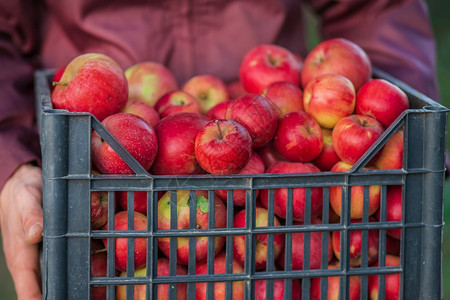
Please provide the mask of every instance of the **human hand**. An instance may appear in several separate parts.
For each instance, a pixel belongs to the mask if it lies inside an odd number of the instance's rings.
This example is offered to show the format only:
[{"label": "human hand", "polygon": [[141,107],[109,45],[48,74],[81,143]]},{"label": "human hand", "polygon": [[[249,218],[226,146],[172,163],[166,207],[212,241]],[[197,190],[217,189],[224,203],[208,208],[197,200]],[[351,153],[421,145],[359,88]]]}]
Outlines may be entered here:
[{"label": "human hand", "polygon": [[17,295],[19,300],[23,299],[32,300],[42,299],[39,262],[38,243],[42,240],[43,224],[42,195],[42,176],[41,169],[31,165],[25,164],[20,166],[12,176],[8,179],[0,193],[0,221],[3,246],[7,265],[13,279]]}]

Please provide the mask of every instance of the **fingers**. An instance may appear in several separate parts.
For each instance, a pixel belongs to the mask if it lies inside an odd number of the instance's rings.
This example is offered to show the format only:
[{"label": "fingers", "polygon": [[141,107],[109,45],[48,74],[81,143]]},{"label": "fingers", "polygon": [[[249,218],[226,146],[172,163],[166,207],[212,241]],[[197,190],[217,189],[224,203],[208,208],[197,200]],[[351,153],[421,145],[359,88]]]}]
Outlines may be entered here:
[{"label": "fingers", "polygon": [[39,278],[40,271],[38,251],[38,243],[42,238],[43,219],[42,206],[42,181],[40,169],[27,165],[23,165],[8,179],[0,193],[0,220],[4,251],[7,264],[14,282],[18,299],[41,299],[41,282]]},{"label": "fingers", "polygon": [[10,269],[14,283],[17,296],[19,300],[23,299],[27,299],[38,300],[42,299],[41,288],[41,281],[39,273],[38,256],[38,245],[29,245],[29,244],[17,253],[18,257],[15,266]]},{"label": "fingers", "polygon": [[23,229],[25,233],[26,240],[30,243],[37,243],[42,240],[43,226],[42,196],[42,187],[32,184],[24,186],[24,188],[20,190],[17,197],[18,205],[18,209],[20,213],[22,224]]}]

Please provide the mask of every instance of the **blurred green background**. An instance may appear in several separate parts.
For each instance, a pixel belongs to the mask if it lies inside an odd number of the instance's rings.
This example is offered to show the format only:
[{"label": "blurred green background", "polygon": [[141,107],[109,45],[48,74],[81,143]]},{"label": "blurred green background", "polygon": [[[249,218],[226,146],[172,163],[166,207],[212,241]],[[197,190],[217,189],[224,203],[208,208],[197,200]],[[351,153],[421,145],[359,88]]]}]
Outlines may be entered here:
[{"label": "blurred green background", "polygon": [[[438,57],[437,70],[439,78],[441,101],[445,106],[450,107],[450,23],[448,15],[450,6],[448,1],[444,0],[427,0],[428,4],[432,23],[437,41],[437,51]],[[449,225],[444,226],[443,249],[443,267],[444,289],[444,299],[450,300],[450,180],[448,180],[445,186],[444,209],[444,222]],[[2,249],[0,249],[0,300],[11,300],[16,298],[12,280],[7,270],[6,264],[3,257]],[[447,143],[450,150],[450,139],[448,136]]]}]

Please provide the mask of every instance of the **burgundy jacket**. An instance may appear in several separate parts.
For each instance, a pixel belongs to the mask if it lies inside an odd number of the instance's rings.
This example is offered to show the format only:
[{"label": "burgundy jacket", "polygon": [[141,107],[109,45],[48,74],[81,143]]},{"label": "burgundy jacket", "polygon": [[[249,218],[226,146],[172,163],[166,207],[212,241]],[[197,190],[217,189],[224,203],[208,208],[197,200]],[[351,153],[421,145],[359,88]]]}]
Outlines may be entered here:
[{"label": "burgundy jacket", "polygon": [[174,73],[180,84],[192,76],[206,73],[218,76],[227,82],[237,79],[240,61],[250,48],[263,43],[274,43],[284,46],[303,57],[306,53],[304,20],[302,10],[308,4],[317,15],[322,38],[343,37],[354,41],[366,50],[375,66],[401,79],[434,99],[438,98],[435,64],[435,44],[425,3],[418,0],[379,0],[375,1],[357,0],[313,0],[309,1],[287,0],[200,0],[196,1],[180,0],[149,1],[139,0],[72,0],[68,1],[54,0],[0,0],[0,188],[20,163],[39,160],[39,148],[34,119],[34,98],[32,88],[33,70],[38,67],[59,68],[81,53],[92,52],[102,52],[114,58],[124,69],[140,61],[155,61],[163,63]]}]

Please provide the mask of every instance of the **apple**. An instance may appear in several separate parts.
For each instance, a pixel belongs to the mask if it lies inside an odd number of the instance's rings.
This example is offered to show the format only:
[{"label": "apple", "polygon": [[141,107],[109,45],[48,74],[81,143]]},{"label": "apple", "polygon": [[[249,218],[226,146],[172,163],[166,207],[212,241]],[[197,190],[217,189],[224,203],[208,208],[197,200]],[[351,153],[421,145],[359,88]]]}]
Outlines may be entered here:
[{"label": "apple", "polygon": [[208,122],[198,133],[195,140],[195,156],[200,166],[206,171],[211,174],[220,175],[235,174],[240,172],[249,162],[252,152],[252,140],[247,130],[240,124],[232,120],[227,120],[223,119],[219,120],[216,119]]},{"label": "apple", "polygon": [[379,169],[401,169],[403,166],[403,141],[404,131],[401,129],[394,133],[391,137],[385,144],[380,151],[378,157],[374,163],[374,166]]},{"label": "apple", "polygon": [[[170,268],[169,260],[166,258],[159,258],[157,262],[157,277],[170,276],[169,266]],[[146,293],[147,285],[134,285],[134,300],[144,300],[148,299]],[[157,300],[168,300],[169,288],[169,284],[157,284]],[[175,283],[177,294],[175,299],[180,300],[187,299],[187,283]],[[116,300],[126,300],[126,285],[120,285],[116,287]],[[134,273],[134,277],[147,277],[146,267],[137,269]],[[177,264],[176,267],[176,275],[189,275],[185,267],[181,265]],[[126,272],[121,272],[120,277],[127,277]],[[170,288],[173,288],[173,284],[171,284]]]},{"label": "apple", "polygon": [[154,108],[159,114],[161,118],[177,113],[182,112],[202,113],[201,107],[195,98],[191,95],[183,91],[179,90],[174,90],[163,95],[159,98],[155,104]]},{"label": "apple", "polygon": [[335,224],[340,223],[340,215],[337,214],[331,206],[329,203],[328,216],[328,220],[330,224]]},{"label": "apple", "polygon": [[125,107],[122,111],[122,112],[134,114],[144,119],[150,126],[155,127],[158,122],[160,121],[160,117],[157,111],[151,106],[144,102],[143,102],[136,100],[128,100],[128,101]]},{"label": "apple", "polygon": [[[309,269],[321,269],[322,251],[325,251],[328,255],[328,262],[330,262],[333,256],[333,251],[331,241],[331,235],[329,232],[312,231],[310,234],[310,246]],[[285,268],[285,252],[288,251],[292,254],[292,270],[303,270],[304,266],[304,232],[293,232],[292,235],[292,249],[287,249],[279,256],[278,262],[283,270]],[[328,245],[322,245],[322,234],[328,234]],[[311,224],[322,224],[321,220],[317,218],[313,218]],[[298,222],[294,222],[294,225],[301,225],[304,223]]]},{"label": "apple", "polygon": [[321,153],[311,162],[315,165],[322,171],[330,171],[335,164],[340,161],[340,159],[335,150],[333,146],[332,139],[332,130],[325,128],[321,128],[323,140],[323,147]]},{"label": "apple", "polygon": [[256,153],[258,153],[262,159],[264,163],[265,167],[265,169],[267,169],[275,163],[279,161],[286,161],[276,150],[273,144],[273,140],[270,141],[265,145],[257,149],[255,149]]},{"label": "apple", "polygon": [[[310,163],[289,162],[281,161],[276,163],[266,170],[266,173],[270,174],[301,173],[316,173],[321,171],[317,167]],[[293,188],[293,219],[303,222],[304,218],[305,202],[305,188],[301,187]],[[287,188],[274,189],[274,213],[279,217],[285,219],[286,217],[286,210],[292,208],[287,208]],[[322,211],[323,199],[322,201],[323,189],[320,187],[311,187],[311,218],[317,217],[321,215]],[[268,208],[268,202],[269,198],[267,188],[260,191],[260,200],[263,207]]]},{"label": "apple", "polygon": [[[285,288],[284,279],[274,279],[273,282],[273,300],[281,300],[285,299],[284,296]],[[266,280],[255,280],[255,300],[267,300],[266,296],[267,284]],[[302,291],[300,281],[297,279],[292,279],[291,282],[291,294],[290,292],[291,298],[289,299],[301,299],[302,295],[301,296]]]},{"label": "apple", "polygon": [[[362,230],[351,230],[349,239],[350,239],[349,243],[350,247],[348,248],[350,261],[349,260],[350,267],[357,267],[361,266],[362,252]],[[368,230],[367,253],[368,265],[372,264],[378,259],[379,239],[379,230]],[[340,231],[332,231],[331,236],[332,243],[334,255],[340,260]],[[361,219],[352,219],[350,223],[361,223]],[[373,222],[376,220],[370,217],[369,222]]]},{"label": "apple", "polygon": [[[385,209],[386,213],[386,217],[385,222],[402,222],[402,185],[388,185],[386,193],[386,204]],[[385,232],[394,239],[400,240],[401,236],[401,229],[389,229]],[[380,219],[380,212],[378,209],[377,214],[378,221]]]},{"label": "apple", "polygon": [[[103,244],[100,240],[91,239],[91,251],[90,270],[90,274],[91,278],[100,277],[107,277],[107,253],[105,248]],[[101,300],[106,299],[107,293],[106,286],[91,286],[90,293],[90,299],[95,300]]]},{"label": "apple", "polygon": [[[127,265],[127,246],[128,238],[121,237],[112,239],[110,240],[115,242],[115,269],[121,272],[126,271]],[[134,265],[135,269],[146,266],[147,248],[147,238],[134,238]],[[114,228],[109,228],[109,222],[103,228],[106,230],[113,230],[117,231],[128,230],[128,211],[119,211],[114,216]],[[133,212],[134,220],[134,231],[147,231],[147,217],[139,212]],[[108,247],[108,237],[103,240],[106,250]]]},{"label": "apple", "polygon": [[170,91],[178,89],[178,84],[172,72],[162,64],[151,61],[143,61],[131,66],[125,70],[125,75],[128,83],[129,91],[129,98],[144,102],[151,106],[154,106],[157,100],[163,95]]},{"label": "apple", "polygon": [[199,130],[210,120],[206,117],[196,113],[178,113],[167,117],[161,120],[155,127],[155,131],[158,139],[159,149],[151,169],[152,173],[158,175],[182,175],[201,174],[205,173],[198,163],[195,157],[195,139]]},{"label": "apple", "polygon": [[359,114],[368,115],[377,119],[386,128],[390,126],[401,113],[409,108],[409,101],[407,95],[397,86],[383,79],[372,79],[364,84],[358,91],[356,99],[356,113]]},{"label": "apple", "polygon": [[[250,159],[246,166],[239,172],[235,174],[245,175],[246,174],[263,174],[265,171],[265,167],[264,163],[262,159],[256,152],[252,152]],[[233,190],[233,204],[236,206],[245,206],[246,202],[246,190],[240,189],[242,190]],[[222,199],[227,199],[227,190],[216,190],[216,194]],[[257,199],[261,190],[254,190],[255,196]]]},{"label": "apple", "polygon": [[[332,143],[337,154],[341,160],[349,164],[355,164],[359,159],[372,145],[381,135],[383,133],[384,129],[383,125],[374,118],[364,115],[353,114],[349,116],[345,117],[338,121],[333,130],[332,135]],[[376,160],[377,156],[375,156],[372,160]]]},{"label": "apple", "polygon": [[277,129],[278,119],[276,112],[266,98],[260,95],[252,94],[247,94],[231,101],[226,111],[226,119],[230,119],[235,121],[244,126],[250,134],[253,142],[253,148],[258,148],[263,146],[269,142],[273,137]]},{"label": "apple", "polygon": [[[134,191],[134,211],[140,212],[141,213],[145,215],[147,214],[147,192],[145,191]],[[124,210],[128,210],[128,192],[126,191],[117,191],[116,193],[116,197],[118,205]]]},{"label": "apple", "polygon": [[289,113],[279,120],[277,130],[274,139],[274,146],[276,150],[281,156],[290,161],[301,162],[311,162],[320,155],[323,147],[323,138],[321,128],[315,119],[311,115],[304,111],[296,111]]},{"label": "apple", "polygon": [[228,84],[227,83],[227,88],[230,100],[231,99],[235,99],[247,93],[241,81],[239,80],[235,80]]},{"label": "apple", "polygon": [[[350,217],[353,219],[362,219],[363,215],[363,209],[368,209],[368,214],[369,216],[375,213],[378,209],[380,204],[381,186],[379,185],[369,185],[369,191],[368,208],[364,208],[364,186],[351,186],[350,197]],[[342,202],[342,192],[340,186],[329,186],[329,202],[335,213],[339,216],[341,216]],[[344,172],[350,170],[353,166],[340,160],[336,165],[332,167],[331,172]],[[366,170],[372,170],[376,168],[370,167],[361,168],[364,172]]]},{"label": "apple", "polygon": [[386,235],[386,253],[398,256],[400,256],[400,251],[401,243],[400,239],[398,239],[394,238],[389,235]]},{"label": "apple", "polygon": [[104,191],[92,191],[91,194],[91,230],[99,229],[105,225],[107,221],[108,215],[108,192]]},{"label": "apple", "polygon": [[[340,292],[340,276],[331,276],[327,277],[312,277],[310,283],[310,299],[313,300],[327,299],[330,300],[338,300]],[[361,276],[349,276],[348,279],[349,283],[349,287],[348,294],[346,299],[353,300],[359,300],[361,293]],[[327,278],[328,283],[327,286],[327,294],[323,299],[321,296],[321,280]],[[327,269],[337,269],[340,267],[335,264],[330,264]]]},{"label": "apple", "polygon": [[[399,299],[400,279],[400,273],[394,273],[392,274],[385,274],[385,294],[384,299],[389,300],[395,300]],[[379,290],[378,281],[379,275],[369,275],[368,279],[368,283],[369,299],[372,300],[377,300],[379,296],[380,291]],[[386,258],[386,266],[399,266],[401,261],[399,256],[387,254],[385,258]],[[378,262],[373,265],[378,267]]]},{"label": "apple", "polygon": [[113,114],[120,112],[124,107],[128,99],[128,87],[126,78],[123,70],[115,60],[103,54],[95,53],[87,53],[75,57],[66,67],[59,81],[52,83],[55,85],[52,94],[52,100],[53,108],[58,109],[64,109],[73,112],[88,112],[92,114],[100,121]]},{"label": "apple", "polygon": [[371,78],[372,74],[372,69],[371,62],[366,52],[357,44],[347,39],[341,38],[333,38],[321,42],[310,51],[305,58],[301,75],[301,82],[304,89],[308,82],[320,75],[330,73],[336,73],[347,77],[353,84],[357,92],[361,86]]},{"label": "apple", "polygon": [[321,127],[331,129],[334,127],[339,120],[350,115],[354,112],[356,100],[356,93],[352,82],[344,76],[337,74],[331,73],[318,76],[308,82],[308,83],[304,89],[303,98],[303,102],[304,110],[314,117]]},{"label": "apple", "polygon": [[[255,262],[255,270],[257,271],[266,269],[268,242],[268,234],[259,234],[255,236],[255,246],[254,250]],[[233,256],[241,265],[245,265],[246,241],[246,235],[233,235]],[[267,227],[268,225],[269,214],[267,208],[257,207],[255,211],[255,227]],[[284,247],[284,234],[273,234],[273,254],[274,260],[278,259],[282,252]],[[247,212],[246,209],[241,209],[234,217],[234,222],[233,224],[234,228],[244,228],[246,225],[246,216]],[[280,222],[275,215],[273,222],[274,226],[281,226]]]},{"label": "apple", "polygon": [[187,93],[191,94],[197,100],[203,114],[204,114],[210,110],[213,107],[218,104],[229,99],[228,91],[227,86],[221,79],[215,76],[211,75],[198,75],[191,78],[183,85],[182,90]]},{"label": "apple", "polygon": [[[103,126],[107,129],[128,152],[141,164],[144,169],[148,170],[153,163],[158,150],[158,142],[156,134],[154,130],[148,123],[138,116],[128,113],[117,113],[108,117],[102,121]],[[104,174],[131,174],[134,172],[107,142],[95,131],[92,134],[91,142],[92,160],[97,170]]]},{"label": "apple", "polygon": [[210,109],[205,115],[207,117],[212,120],[217,119],[226,119],[226,111],[231,101],[232,100],[226,100],[226,101],[219,103]]},{"label": "apple", "polygon": [[[177,237],[177,263],[187,265],[189,261],[189,255],[195,255],[197,263],[204,261],[207,257],[208,245],[208,236],[196,237],[196,248],[191,250],[196,252],[191,252],[189,246],[189,237]],[[189,229],[190,204],[193,200],[191,199],[190,192],[186,190],[176,190],[177,198],[177,229]],[[194,223],[196,230],[208,229],[209,205],[208,192],[198,190],[196,193],[196,219]],[[170,230],[171,214],[171,196],[169,191],[164,194],[158,201],[158,230]],[[226,207],[222,200],[216,196],[214,200],[215,202],[215,228],[224,228],[226,225]],[[158,240],[158,248],[168,257],[170,257],[170,237],[160,237]],[[215,254],[220,252],[225,242],[225,236],[215,236],[214,243]]]},{"label": "apple", "polygon": [[290,51],[288,49],[278,45],[270,44],[263,44],[250,49],[245,55],[241,63],[239,70],[239,77],[246,91],[253,94],[260,94],[264,89],[267,86],[274,82],[281,81],[285,81],[290,82],[297,86],[300,84],[301,66],[297,57]]},{"label": "apple", "polygon": [[62,66],[57,69],[56,70],[52,77],[52,82],[58,82],[60,81],[63,74],[65,70],[66,66]]},{"label": "apple", "polygon": [[278,118],[282,118],[284,116],[288,113],[295,111],[303,110],[303,94],[301,89],[296,85],[290,82],[278,81],[280,82],[274,82],[269,85],[265,87],[261,94],[263,96],[271,103],[277,112]]},{"label": "apple", "polygon": [[[214,270],[213,274],[226,274],[226,255],[224,250],[215,256],[214,261]],[[245,286],[243,281],[232,281],[232,294],[231,299],[244,299],[244,290]],[[225,300],[225,294],[226,286],[225,282],[214,282],[213,285],[214,292],[213,292],[215,300]],[[195,282],[196,290],[196,295],[195,299],[202,300],[207,300],[207,282]],[[196,269],[195,274],[207,274],[208,266],[207,261],[196,264]],[[244,273],[244,269],[237,261],[233,259],[232,264],[232,273]]]}]

